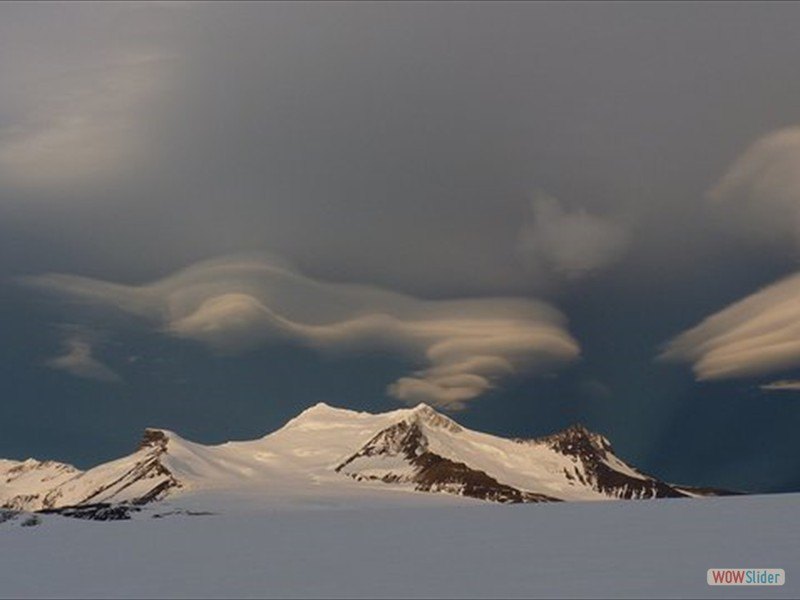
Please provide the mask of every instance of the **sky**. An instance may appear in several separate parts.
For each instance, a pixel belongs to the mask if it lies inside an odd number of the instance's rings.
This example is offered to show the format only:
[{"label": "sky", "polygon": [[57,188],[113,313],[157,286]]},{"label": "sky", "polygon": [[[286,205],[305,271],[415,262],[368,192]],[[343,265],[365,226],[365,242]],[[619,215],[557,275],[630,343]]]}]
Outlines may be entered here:
[{"label": "sky", "polygon": [[620,457],[668,481],[757,492],[800,491],[800,460],[795,441],[800,419],[800,80],[796,75],[798,5],[789,3],[147,3],[2,3],[0,24],[0,456],[50,458],[86,467],[131,452],[145,426],[165,427],[204,444],[262,436],[315,402],[376,412],[427,402],[469,427],[505,436],[544,436],[577,421],[609,437]]}]

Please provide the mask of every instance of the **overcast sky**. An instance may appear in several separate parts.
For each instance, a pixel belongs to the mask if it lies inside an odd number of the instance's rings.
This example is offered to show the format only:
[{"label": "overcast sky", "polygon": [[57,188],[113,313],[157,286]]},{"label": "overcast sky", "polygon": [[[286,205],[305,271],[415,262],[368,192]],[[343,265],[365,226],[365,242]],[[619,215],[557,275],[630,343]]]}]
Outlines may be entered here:
[{"label": "overcast sky", "polygon": [[514,436],[542,435],[579,420],[608,436],[623,457],[664,479],[758,491],[800,489],[800,462],[794,441],[800,418],[800,81],[797,75],[799,5],[788,3],[211,3],[149,2],[0,5],[0,397],[0,456],[54,458],[84,466],[129,452],[144,426],[164,426],[204,443],[262,435],[314,402],[375,411],[426,401],[473,428]]}]

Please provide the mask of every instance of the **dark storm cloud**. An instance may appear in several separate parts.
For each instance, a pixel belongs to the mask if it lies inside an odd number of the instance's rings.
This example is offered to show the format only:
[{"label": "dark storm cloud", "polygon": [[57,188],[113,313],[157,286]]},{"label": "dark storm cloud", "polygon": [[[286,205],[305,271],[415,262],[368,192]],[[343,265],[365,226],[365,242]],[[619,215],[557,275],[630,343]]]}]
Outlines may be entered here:
[{"label": "dark storm cloud", "polygon": [[[306,4],[166,5],[7,7],[4,66],[11,85],[4,86],[4,124],[0,155],[7,220],[57,221],[60,241],[75,254],[75,267],[155,275],[155,258],[175,269],[196,259],[244,249],[265,249],[288,257],[317,274],[338,279],[377,281],[428,294],[524,292],[542,288],[515,243],[538,189],[554,197],[568,210],[639,221],[636,255],[649,259],[676,251],[669,242],[678,231],[690,240],[680,251],[689,254],[709,240],[685,216],[740,149],[767,128],[795,120],[794,32],[788,24],[791,5],[761,10],[745,5],[658,6],[513,4],[497,5]],[[100,258],[86,247],[85,226],[93,228],[92,247],[114,246]],[[37,33],[47,38],[39,48],[28,41]]]}]

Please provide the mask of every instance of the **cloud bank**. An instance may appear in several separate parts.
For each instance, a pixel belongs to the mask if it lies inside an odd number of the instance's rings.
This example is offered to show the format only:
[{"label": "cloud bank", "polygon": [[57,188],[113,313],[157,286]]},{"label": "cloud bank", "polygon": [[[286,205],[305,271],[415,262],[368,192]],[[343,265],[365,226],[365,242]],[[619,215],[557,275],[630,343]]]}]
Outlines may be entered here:
[{"label": "cloud bank", "polygon": [[519,240],[519,250],[526,263],[535,271],[548,270],[568,280],[575,280],[607,267],[618,259],[627,244],[628,236],[625,225],[615,219],[588,213],[585,209],[568,210],[556,199],[543,194],[531,203],[530,221],[521,229]]},{"label": "cloud bank", "polygon": [[690,363],[698,380],[710,380],[754,376],[794,368],[800,366],[800,274],[795,274],[748,297],[707,318],[695,327],[681,334],[668,343],[660,358]]},{"label": "cloud bank", "polygon": [[305,276],[278,260],[259,257],[233,257],[199,263],[157,281],[133,286],[65,274],[49,274],[25,278],[22,282],[80,303],[112,308],[144,319],[165,334],[199,342],[220,353],[239,353],[266,343],[295,342],[326,352],[353,349],[387,349],[428,365],[388,385],[387,392],[399,400],[412,404],[423,401],[452,410],[462,409],[466,402],[482,395],[507,374],[523,370],[549,369],[577,359],[580,346],[568,332],[564,316],[550,305],[534,300],[495,298],[428,301],[370,286],[322,282]]}]

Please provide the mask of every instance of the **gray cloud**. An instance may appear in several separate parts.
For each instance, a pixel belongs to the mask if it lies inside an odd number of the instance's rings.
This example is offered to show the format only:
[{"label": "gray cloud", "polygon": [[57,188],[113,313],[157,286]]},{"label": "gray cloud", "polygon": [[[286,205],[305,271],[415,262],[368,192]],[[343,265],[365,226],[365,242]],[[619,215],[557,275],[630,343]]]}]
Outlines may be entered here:
[{"label": "gray cloud", "polygon": [[389,385],[388,394],[408,403],[423,401],[454,410],[464,408],[464,403],[483,394],[508,373],[553,368],[577,359],[580,347],[567,330],[565,318],[553,307],[535,300],[496,298],[429,301],[370,286],[328,283],[306,277],[280,261],[251,256],[226,258],[200,263],[152,283],[132,286],[64,274],[51,274],[24,278],[23,283],[85,304],[108,307],[145,319],[166,334],[193,340],[224,353],[241,352],[265,343],[296,342],[327,352],[358,348],[385,348],[431,365]]},{"label": "gray cloud", "polygon": [[[796,111],[795,32],[788,27],[797,9],[787,5],[772,13],[741,5],[721,28],[716,8],[595,6],[579,13],[568,5],[475,3],[428,6],[397,3],[247,3],[229,7],[206,2],[191,5],[111,3],[98,7],[50,4],[34,11],[22,5],[4,5],[0,29],[0,156],[0,240],[12,240],[29,265],[11,265],[18,272],[53,268],[143,278],[211,256],[256,249],[287,256],[314,276],[372,282],[424,296],[541,294],[537,269],[556,278],[573,278],[605,268],[620,254],[619,216],[637,212],[637,232],[627,232],[625,260],[694,264],[690,257],[718,241],[708,223],[687,224],[685,217],[719,168],[714,161],[753,136],[791,118]],[[564,202],[559,211],[538,207],[539,216],[525,210],[531,189],[545,189]],[[766,72],[787,89],[778,95],[757,92]],[[760,50],[734,62],[723,48],[737,45]],[[521,215],[530,216],[521,258],[517,237]],[[684,242],[676,252],[674,237],[689,227]],[[729,117],[714,119],[723,104]],[[771,30],[768,41],[753,32]]]},{"label": "gray cloud", "polygon": [[620,256],[628,242],[627,226],[619,219],[589,213],[584,209],[570,210],[562,206],[558,200],[546,195],[541,195],[531,203],[531,216],[520,232],[519,249],[528,266],[538,274],[543,270],[548,270],[565,279],[578,279],[609,266]]},{"label": "gray cloud", "polygon": [[30,111],[22,115],[17,123],[0,131],[0,174],[6,184],[21,189],[51,193],[64,188],[83,189],[116,180],[121,170],[126,170],[141,159],[145,142],[140,135],[139,120],[147,100],[155,91],[167,58],[162,56],[128,54],[119,56],[94,65],[88,65],[67,77],[61,77]]}]

